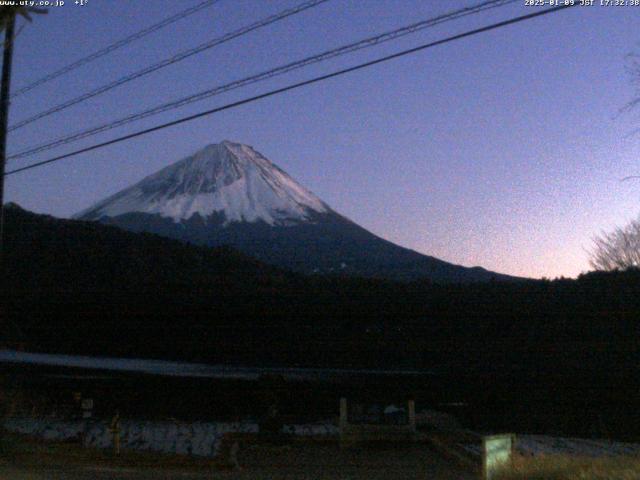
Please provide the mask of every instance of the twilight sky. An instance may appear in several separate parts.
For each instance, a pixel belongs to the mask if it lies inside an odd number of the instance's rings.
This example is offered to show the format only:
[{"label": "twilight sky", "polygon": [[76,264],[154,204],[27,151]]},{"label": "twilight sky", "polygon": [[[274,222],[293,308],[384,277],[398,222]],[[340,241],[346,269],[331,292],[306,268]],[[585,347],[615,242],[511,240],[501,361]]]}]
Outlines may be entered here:
[{"label": "twilight sky", "polygon": [[[629,135],[640,126],[640,110],[619,116],[618,112],[636,93],[625,70],[626,54],[640,50],[640,7],[589,7],[575,8],[447,44],[377,66],[7,178],[5,198],[33,211],[66,217],[207,145],[227,139],[250,144],[338,211],[378,235],[396,243],[453,263],[531,277],[575,276],[588,269],[587,250],[595,233],[623,224],[640,213],[640,181],[619,182],[622,177],[640,173],[640,135]],[[455,9],[480,0],[331,0],[325,4],[249,34],[16,131],[9,136],[9,153],[312,54]],[[16,89],[79,58],[200,1],[196,0],[90,0],[83,8],[70,1],[27,24],[16,42],[12,88]],[[10,124],[176,53],[294,5],[303,0],[220,0],[217,4],[13,100]],[[539,8],[524,6],[523,2],[445,24],[384,45],[351,54],[169,112],[37,156],[9,162],[10,169],[277,87]]]}]

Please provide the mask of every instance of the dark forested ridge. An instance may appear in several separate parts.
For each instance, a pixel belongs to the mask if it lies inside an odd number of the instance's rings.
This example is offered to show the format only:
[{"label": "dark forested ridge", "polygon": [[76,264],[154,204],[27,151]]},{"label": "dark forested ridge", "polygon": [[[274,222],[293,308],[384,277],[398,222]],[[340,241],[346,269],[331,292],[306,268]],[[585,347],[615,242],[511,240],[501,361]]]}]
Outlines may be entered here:
[{"label": "dark forested ridge", "polygon": [[405,284],[381,280],[334,277],[305,277],[262,264],[229,248],[209,248],[189,245],[150,234],[136,234],[96,223],[57,219],[14,208],[7,208],[3,295],[8,319],[34,348],[39,350],[251,363],[425,367],[448,366],[478,367],[487,363],[512,367],[523,365],[607,368],[611,365],[636,365],[640,324],[640,272],[591,273],[574,280],[537,281],[444,286],[421,282]]},{"label": "dark forested ridge", "polygon": [[333,212],[322,214],[311,214],[308,221],[285,226],[273,226],[263,221],[226,223],[226,217],[220,213],[204,218],[195,213],[190,219],[175,222],[170,218],[137,212],[111,217],[102,217],[94,220],[135,232],[148,232],[198,245],[213,247],[226,245],[262,261],[295,272],[321,275],[338,273],[342,276],[391,279],[399,281],[413,281],[426,278],[438,283],[467,283],[491,281],[521,281],[525,279],[489,271],[481,267],[462,267],[394,244],[375,235],[349,220]]},{"label": "dark forested ridge", "polygon": [[297,275],[262,264],[230,249],[193,246],[149,234],[136,234],[97,223],[55,219],[12,207],[7,209],[2,297],[4,341],[13,346],[19,340],[31,351],[168,359],[252,365],[280,365],[427,369],[440,374],[439,392],[456,392],[490,412],[519,412],[519,419],[537,419],[532,412],[574,412],[557,418],[573,418],[576,425],[583,425],[586,412],[603,412],[605,404],[623,432],[633,429],[640,436],[640,418],[635,414],[640,406],[640,271],[589,273],[575,280],[536,281],[438,286],[427,282],[399,283],[381,280]]}]

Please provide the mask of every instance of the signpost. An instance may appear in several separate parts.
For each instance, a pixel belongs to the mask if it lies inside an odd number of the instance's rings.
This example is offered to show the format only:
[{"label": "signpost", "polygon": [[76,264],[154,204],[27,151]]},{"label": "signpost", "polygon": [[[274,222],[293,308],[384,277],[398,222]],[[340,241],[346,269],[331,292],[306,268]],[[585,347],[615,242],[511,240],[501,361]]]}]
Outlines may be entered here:
[{"label": "signpost", "polygon": [[512,461],[513,449],[515,442],[515,436],[512,434],[505,434],[503,435],[497,435],[487,436],[483,438],[483,480],[492,480],[500,469],[510,466]]},{"label": "signpost", "polygon": [[473,431],[462,429],[448,430],[433,431],[425,436],[434,448],[446,457],[455,461],[473,472],[475,476],[480,475],[481,480],[494,480],[497,476],[498,472],[510,469],[512,466],[515,443],[515,434],[505,434],[484,436]]},{"label": "signpost", "polygon": [[120,417],[118,412],[112,419],[109,430],[112,435],[113,440],[114,454],[119,456],[120,452],[120,434],[121,430],[120,425]]}]

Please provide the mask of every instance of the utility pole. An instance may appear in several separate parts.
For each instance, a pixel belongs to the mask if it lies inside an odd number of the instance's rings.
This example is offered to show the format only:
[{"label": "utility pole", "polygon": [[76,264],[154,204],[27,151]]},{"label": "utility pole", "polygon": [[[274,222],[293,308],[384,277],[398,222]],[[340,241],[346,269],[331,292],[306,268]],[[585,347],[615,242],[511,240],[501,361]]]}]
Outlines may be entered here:
[{"label": "utility pole", "polygon": [[[46,9],[27,7],[4,6],[0,8],[0,32],[5,29],[5,39],[3,47],[3,62],[0,82],[0,268],[3,268],[4,256],[4,190],[8,125],[8,121],[10,101],[10,87],[14,41],[15,37],[15,26],[17,14],[21,16],[28,21],[31,21],[30,13],[43,14],[49,13]],[[20,336],[22,336],[21,329],[12,321]]]},{"label": "utility pole", "polygon": [[4,47],[3,56],[3,63],[0,88],[0,262],[2,261],[3,251],[4,206],[4,177],[5,171],[8,119],[10,99],[9,100],[12,61],[13,53],[13,44],[16,15],[12,13],[6,18]]},{"label": "utility pole", "polygon": [[8,121],[10,101],[10,87],[13,53],[15,24],[17,15],[24,17],[27,21],[31,21],[30,13],[43,14],[49,13],[46,9],[42,9],[33,7],[13,6],[0,7],[0,30],[5,29],[5,38],[3,50],[3,61],[0,88],[0,266],[2,263],[4,248],[3,236],[4,222],[4,190],[8,125]]}]

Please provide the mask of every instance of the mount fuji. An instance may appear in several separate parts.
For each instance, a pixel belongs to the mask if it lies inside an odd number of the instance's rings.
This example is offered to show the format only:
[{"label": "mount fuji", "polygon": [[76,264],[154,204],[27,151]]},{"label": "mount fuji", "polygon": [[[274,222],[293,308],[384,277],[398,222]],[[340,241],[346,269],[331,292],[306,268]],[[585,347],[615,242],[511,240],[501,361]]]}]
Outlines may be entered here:
[{"label": "mount fuji", "polygon": [[477,267],[469,268],[452,264],[396,245],[373,234],[331,209],[327,204],[250,146],[224,141],[219,144],[213,144],[153,174],[75,215],[76,219],[102,222],[137,232],[150,232],[192,243],[211,246],[228,245],[268,263],[303,273],[342,274],[408,280],[423,278],[442,283],[516,279]]}]

